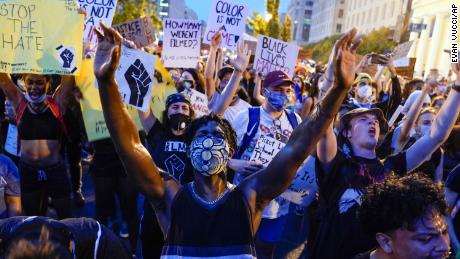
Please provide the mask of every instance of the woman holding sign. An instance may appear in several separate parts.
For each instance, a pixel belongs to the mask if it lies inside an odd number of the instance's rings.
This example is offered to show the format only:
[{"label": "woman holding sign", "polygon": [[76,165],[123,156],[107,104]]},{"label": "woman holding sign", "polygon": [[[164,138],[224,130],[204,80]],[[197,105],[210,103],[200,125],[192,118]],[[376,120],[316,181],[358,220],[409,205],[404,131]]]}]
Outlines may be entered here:
[{"label": "woman holding sign", "polygon": [[65,167],[64,161],[60,153],[61,137],[68,134],[63,118],[62,111],[66,111],[67,101],[67,95],[71,94],[74,78],[70,76],[62,76],[61,85],[52,96],[47,95],[52,80],[50,75],[24,74],[20,80],[24,82],[25,93],[21,92],[8,74],[0,73],[0,86],[15,109],[21,152],[19,167],[21,191],[21,202],[26,215],[46,215],[48,197],[52,198],[59,219],[72,217],[71,202],[71,183]]}]

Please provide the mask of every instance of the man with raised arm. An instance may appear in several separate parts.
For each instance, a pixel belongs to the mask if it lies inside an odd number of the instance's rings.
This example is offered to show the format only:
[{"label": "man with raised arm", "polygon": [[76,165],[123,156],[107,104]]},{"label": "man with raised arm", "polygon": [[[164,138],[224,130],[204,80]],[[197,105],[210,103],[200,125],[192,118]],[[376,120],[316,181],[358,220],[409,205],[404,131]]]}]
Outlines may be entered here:
[{"label": "man with raised arm", "polygon": [[192,122],[187,131],[190,143],[189,155],[194,169],[194,182],[182,186],[166,174],[159,171],[148,152],[141,143],[135,126],[122,102],[114,76],[119,60],[121,44],[121,36],[115,31],[101,24],[104,33],[97,31],[99,42],[95,58],[94,69],[99,86],[100,97],[107,126],[120,157],[129,176],[154,207],[161,226],[165,234],[166,239],[162,258],[191,257],[213,257],[230,256],[244,258],[255,258],[254,235],[258,228],[264,208],[268,202],[279,195],[288,188],[298,168],[305,159],[315,148],[317,142],[324,134],[338,110],[354,79],[355,51],[359,41],[354,41],[356,28],[340,38],[335,59],[337,84],[329,90],[316,112],[309,121],[305,121],[296,128],[287,144],[266,168],[246,178],[236,187],[227,182],[226,177],[227,164],[236,147],[235,133],[228,122],[213,114],[202,117]]},{"label": "man with raised arm", "polygon": [[317,146],[317,163],[316,168],[320,197],[321,214],[319,217],[321,221],[313,250],[313,258],[347,258],[370,249],[374,246],[376,240],[365,234],[358,219],[357,212],[361,205],[361,197],[365,188],[371,184],[383,181],[387,176],[393,172],[399,175],[403,175],[414,170],[432,155],[448,137],[459,114],[460,108],[460,64],[453,64],[453,70],[456,74],[457,78],[447,99],[443,106],[432,123],[429,133],[420,138],[407,150],[388,157],[382,161],[377,158],[376,151],[381,136],[385,136],[388,126],[382,111],[377,108],[360,108],[350,111],[341,117],[338,136],[335,135],[331,125]]}]

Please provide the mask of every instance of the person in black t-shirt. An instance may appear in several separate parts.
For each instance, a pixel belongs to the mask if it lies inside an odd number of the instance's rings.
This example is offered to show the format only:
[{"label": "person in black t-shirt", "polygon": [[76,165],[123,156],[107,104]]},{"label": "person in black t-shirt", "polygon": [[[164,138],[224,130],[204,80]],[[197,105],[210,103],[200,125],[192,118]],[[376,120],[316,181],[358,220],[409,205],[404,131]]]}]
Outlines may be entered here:
[{"label": "person in black t-shirt", "polygon": [[387,125],[381,110],[375,108],[371,109],[359,108],[346,113],[341,119],[338,140],[333,131],[332,125],[317,146],[317,163],[316,167],[320,197],[321,219],[317,237],[313,242],[313,258],[348,258],[371,248],[375,242],[364,233],[359,223],[356,212],[360,208],[362,191],[370,184],[383,181],[392,171],[401,176],[412,171],[429,158],[432,153],[447,139],[453,127],[460,110],[460,65],[452,69],[457,73],[457,79],[445,103],[437,115],[431,126],[429,133],[420,138],[406,151],[390,156],[382,162],[377,159],[375,150],[379,143],[380,136],[385,136]]},{"label": "person in black t-shirt", "polygon": [[[153,160],[158,167],[172,177],[181,184],[186,184],[193,181],[193,168],[190,160],[187,156],[187,144],[184,132],[186,127],[194,118],[194,113],[189,100],[183,94],[178,93],[167,96],[165,109],[163,113],[163,124],[156,118],[150,110],[146,113],[139,113],[143,125],[147,135],[148,150]],[[158,223],[155,213],[149,201],[144,200],[144,214],[142,218],[141,226],[142,253],[144,258],[159,258],[164,242],[163,234]]]},{"label": "person in black t-shirt", "polygon": [[453,247],[453,249],[457,254],[460,249],[460,243],[458,238],[460,234],[460,215],[458,212],[459,207],[460,181],[460,163],[449,173],[447,179],[445,183],[445,190],[446,200],[452,212],[447,218],[447,222],[449,226],[449,234],[451,239],[451,243]]},{"label": "person in black t-shirt", "polygon": [[435,184],[427,178],[417,174],[413,174],[401,178],[391,177],[383,182],[368,187],[364,195],[359,215],[360,220],[365,230],[371,234],[378,245],[368,252],[357,255],[354,259],[411,259],[444,258],[449,257],[449,238],[445,218],[448,214],[447,205],[445,201],[441,185]]}]

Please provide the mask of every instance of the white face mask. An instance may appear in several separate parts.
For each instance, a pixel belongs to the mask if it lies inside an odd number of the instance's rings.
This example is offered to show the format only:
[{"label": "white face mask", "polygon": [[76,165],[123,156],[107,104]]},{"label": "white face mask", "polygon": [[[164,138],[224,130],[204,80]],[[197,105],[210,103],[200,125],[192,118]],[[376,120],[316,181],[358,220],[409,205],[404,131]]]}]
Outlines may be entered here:
[{"label": "white face mask", "polygon": [[445,85],[439,85],[439,91],[442,93],[446,93],[447,89],[447,86]]},{"label": "white face mask", "polygon": [[27,91],[24,95],[24,96],[28,102],[35,104],[39,104],[45,101],[46,97],[46,94],[41,95],[38,99],[32,99]]},{"label": "white face mask", "polygon": [[357,93],[360,98],[368,98],[372,96],[372,87],[366,84],[366,85],[359,86],[358,89]]}]

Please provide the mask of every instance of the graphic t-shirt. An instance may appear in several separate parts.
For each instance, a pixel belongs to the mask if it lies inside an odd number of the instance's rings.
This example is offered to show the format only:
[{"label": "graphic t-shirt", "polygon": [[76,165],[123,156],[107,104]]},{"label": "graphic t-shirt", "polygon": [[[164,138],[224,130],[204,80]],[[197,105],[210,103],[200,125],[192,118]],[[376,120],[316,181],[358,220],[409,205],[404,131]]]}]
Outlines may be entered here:
[{"label": "graphic t-shirt", "polygon": [[[452,191],[458,193],[456,194],[460,194],[460,164],[454,168],[449,174],[445,183],[445,187],[449,188]],[[455,233],[458,239],[460,236],[460,214],[458,210],[457,210],[455,214],[454,216],[453,214],[453,221]],[[459,204],[459,199],[457,199],[457,204]]]},{"label": "graphic t-shirt", "polygon": [[[226,110],[224,113],[223,118],[229,121],[230,122],[232,122],[236,116],[237,115],[241,112],[248,109],[251,105],[245,101],[240,99],[233,105],[230,105]],[[217,100],[221,95],[220,93],[216,92],[215,93],[211,99],[208,106],[212,107],[216,104]]]},{"label": "graphic t-shirt", "polygon": [[[259,127],[254,137],[251,141],[247,148],[243,153],[240,159],[249,161],[254,152],[254,151],[259,140],[263,138],[266,142],[286,143],[292,133],[293,129],[285,112],[283,112],[280,118],[274,119],[261,107],[259,107],[260,111],[260,120]],[[262,217],[272,219],[277,218],[288,213],[289,205],[289,201],[280,196],[269,203],[264,212]],[[247,130],[249,119],[249,111],[246,109],[238,114],[232,122],[232,126],[236,130],[238,146],[242,145],[242,140]],[[234,184],[238,184],[244,177],[237,172],[235,174]],[[297,121],[300,125],[301,118],[296,114]],[[267,162],[263,164],[267,166],[271,160],[267,158]],[[276,154],[274,153],[272,159]]]},{"label": "graphic t-shirt", "polygon": [[7,212],[7,208],[5,202],[5,198],[4,200],[5,195],[16,196],[20,196],[20,186],[18,169],[12,160],[6,156],[0,153],[0,218],[5,218],[8,216]]},{"label": "graphic t-shirt", "polygon": [[382,161],[375,159],[370,159],[354,156],[349,156],[340,151],[338,151],[336,156],[329,166],[330,170],[326,172],[317,158],[316,170],[319,188],[320,198],[320,208],[318,217],[320,221],[320,225],[313,246],[313,254],[315,258],[350,258],[361,252],[369,250],[375,246],[375,237],[371,237],[363,230],[358,217],[358,212],[361,205],[361,197],[366,187],[373,183],[381,182],[392,172],[402,176],[406,173],[406,153],[404,152],[391,156]]},{"label": "graphic t-shirt", "polygon": [[178,136],[172,134],[170,130],[165,129],[157,120],[147,135],[147,139],[149,147],[148,149],[156,165],[163,170],[175,178],[180,184],[184,184],[193,181],[193,168],[190,160],[187,156],[187,144],[184,135]]}]

